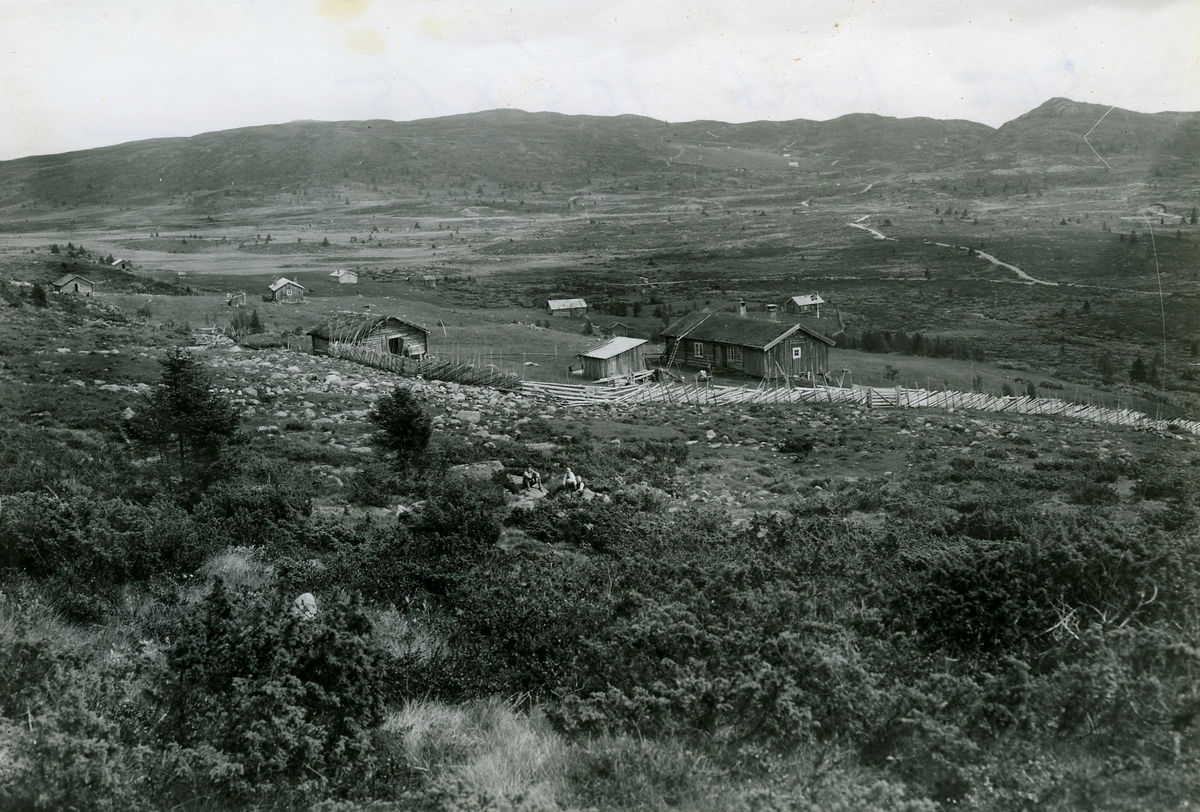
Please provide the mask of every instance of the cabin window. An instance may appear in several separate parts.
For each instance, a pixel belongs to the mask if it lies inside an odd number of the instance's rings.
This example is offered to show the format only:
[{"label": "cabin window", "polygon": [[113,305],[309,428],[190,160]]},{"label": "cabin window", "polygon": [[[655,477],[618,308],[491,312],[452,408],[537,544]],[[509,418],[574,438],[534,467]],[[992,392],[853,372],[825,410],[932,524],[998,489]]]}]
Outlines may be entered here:
[{"label": "cabin window", "polygon": [[741,366],[743,363],[743,349],[739,346],[730,346],[727,351],[728,353],[728,364],[731,366]]},{"label": "cabin window", "polygon": [[792,356],[793,360],[800,360],[802,357],[802,346],[792,346]]},{"label": "cabin window", "polygon": [[693,353],[695,358],[704,358],[704,347],[703,343],[699,342],[693,342]]}]

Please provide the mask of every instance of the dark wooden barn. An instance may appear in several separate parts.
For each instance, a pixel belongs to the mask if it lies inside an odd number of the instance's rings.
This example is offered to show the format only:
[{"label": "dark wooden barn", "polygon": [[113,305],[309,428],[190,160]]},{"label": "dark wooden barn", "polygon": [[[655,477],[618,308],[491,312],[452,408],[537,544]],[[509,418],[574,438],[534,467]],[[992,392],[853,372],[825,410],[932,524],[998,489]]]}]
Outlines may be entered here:
[{"label": "dark wooden barn", "polygon": [[269,286],[272,300],[277,303],[293,303],[304,302],[306,291],[304,286],[285,277],[281,277]]},{"label": "dark wooden barn", "polygon": [[53,283],[54,290],[59,293],[89,296],[93,295],[95,288],[95,284],[91,281],[77,274],[67,274]]},{"label": "dark wooden barn", "polygon": [[663,364],[705,369],[714,372],[739,373],[766,379],[806,379],[814,381],[828,373],[828,348],[836,343],[812,326],[800,321],[770,321],[724,314],[696,312],[676,321],[661,332],[666,342]]},{"label": "dark wooden barn", "polygon": [[392,316],[349,314],[338,314],[308,333],[312,338],[312,353],[317,354],[329,354],[330,344],[348,344],[383,353],[419,358],[428,353],[428,331],[419,326]]}]

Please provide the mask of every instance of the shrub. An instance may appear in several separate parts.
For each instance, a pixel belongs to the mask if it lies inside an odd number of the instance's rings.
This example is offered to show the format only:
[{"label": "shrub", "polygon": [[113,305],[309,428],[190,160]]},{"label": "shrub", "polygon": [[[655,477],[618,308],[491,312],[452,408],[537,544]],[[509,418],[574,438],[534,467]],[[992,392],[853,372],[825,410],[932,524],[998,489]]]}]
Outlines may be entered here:
[{"label": "shrub", "polygon": [[358,600],[335,594],[324,598],[311,618],[280,593],[234,596],[218,581],[204,599],[182,619],[167,657],[168,677],[163,688],[166,712],[158,728],[166,739],[191,750],[214,749],[238,767],[210,779],[224,795],[239,798],[321,793],[350,791],[372,768],[371,732],[383,722],[382,654],[372,639],[370,624]]},{"label": "shrub", "polygon": [[815,446],[815,441],[811,436],[795,432],[791,432],[781,441],[777,447],[778,451],[795,455],[797,459],[802,459],[810,454]]}]

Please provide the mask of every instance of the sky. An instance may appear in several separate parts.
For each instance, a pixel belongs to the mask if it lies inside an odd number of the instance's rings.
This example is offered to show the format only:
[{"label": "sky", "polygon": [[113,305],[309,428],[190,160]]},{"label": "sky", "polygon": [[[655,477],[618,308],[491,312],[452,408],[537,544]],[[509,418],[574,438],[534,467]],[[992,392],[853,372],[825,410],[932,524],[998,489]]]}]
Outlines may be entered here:
[{"label": "sky", "polygon": [[0,160],[162,137],[297,120],[418,119],[500,108],[596,115],[636,114],[667,121],[828,119],[849,113],[967,119],[998,126],[1057,96],[1146,112],[1200,109],[1200,0],[771,0],[762,2],[649,0],[173,0],[0,0]]}]

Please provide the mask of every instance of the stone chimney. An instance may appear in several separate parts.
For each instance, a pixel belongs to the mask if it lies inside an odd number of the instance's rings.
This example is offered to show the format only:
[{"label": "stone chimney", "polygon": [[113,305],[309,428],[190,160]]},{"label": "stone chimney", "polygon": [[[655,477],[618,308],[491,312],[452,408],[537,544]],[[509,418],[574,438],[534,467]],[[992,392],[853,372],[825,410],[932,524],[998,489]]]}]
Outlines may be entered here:
[{"label": "stone chimney", "polygon": [[747,314],[746,307],[746,303],[744,299],[740,299],[738,306],[738,313],[739,317],[745,318]]}]

